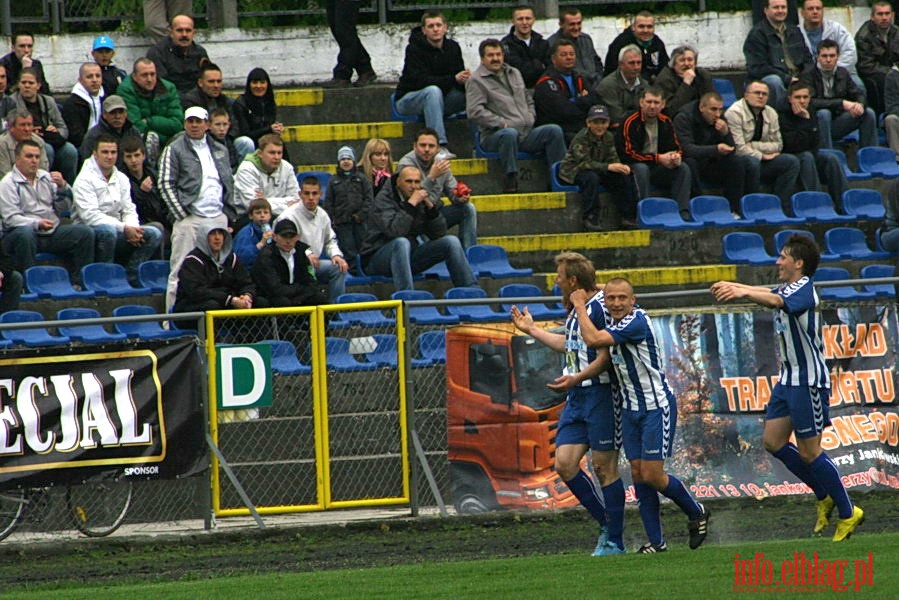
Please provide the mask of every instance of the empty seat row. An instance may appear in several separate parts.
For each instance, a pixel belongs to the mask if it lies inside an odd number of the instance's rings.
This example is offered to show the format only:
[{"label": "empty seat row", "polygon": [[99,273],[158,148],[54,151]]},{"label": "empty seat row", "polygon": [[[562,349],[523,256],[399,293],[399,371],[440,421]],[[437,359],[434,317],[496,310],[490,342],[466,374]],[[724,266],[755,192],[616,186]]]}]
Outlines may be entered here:
[{"label": "empty seat row", "polygon": [[[728,263],[739,264],[767,265],[774,264],[788,238],[793,234],[804,235],[814,240],[814,236],[810,231],[789,229],[777,232],[774,237],[775,254],[771,255],[766,250],[764,240],[760,234],[752,232],[736,232],[727,234],[722,238],[723,260]],[[847,227],[836,227],[825,232],[825,250],[821,255],[822,262],[852,259],[857,260],[878,260],[888,258],[893,255],[881,248],[879,242],[879,229],[875,234],[875,250],[870,249],[863,230]]]},{"label": "empty seat row", "polygon": [[131,286],[124,266],[114,263],[93,263],[82,267],[82,279],[85,289],[79,291],[73,287],[67,270],[61,266],[43,265],[27,268],[24,274],[25,283],[29,293],[23,295],[23,300],[93,298],[97,296],[119,297],[144,296],[159,292],[164,292],[169,271],[169,261],[155,260],[142,263],[138,269],[139,287]]},{"label": "empty seat row", "polygon": [[[823,299],[840,301],[853,300],[871,300],[877,298],[896,298],[895,288],[894,284],[866,284],[860,289],[850,286],[840,286],[818,287],[818,295]],[[817,268],[814,278],[814,282],[831,281],[842,281],[852,279],[847,269],[828,267]],[[895,265],[876,264],[863,267],[860,272],[862,279],[894,277],[895,273]]]}]

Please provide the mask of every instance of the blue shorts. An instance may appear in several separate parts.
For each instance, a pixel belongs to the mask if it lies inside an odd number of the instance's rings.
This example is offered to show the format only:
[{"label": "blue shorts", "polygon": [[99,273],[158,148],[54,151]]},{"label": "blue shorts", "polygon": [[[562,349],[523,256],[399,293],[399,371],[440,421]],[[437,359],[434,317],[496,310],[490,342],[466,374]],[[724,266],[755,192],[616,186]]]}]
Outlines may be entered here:
[{"label": "blue shorts", "polygon": [[668,407],[656,409],[635,411],[624,409],[622,415],[623,446],[628,460],[663,460],[672,456],[676,428],[677,416],[676,403],[671,403]]},{"label": "blue shorts", "polygon": [[586,444],[593,450],[604,451],[617,450],[620,446],[620,440],[616,445],[616,441],[620,438],[620,418],[616,418],[616,413],[610,384],[596,384],[589,387],[578,387],[570,390],[558,424],[556,439],[556,446],[575,444]]},{"label": "blue shorts", "polygon": [[811,438],[822,434],[823,430],[832,424],[829,415],[829,390],[825,388],[816,388],[804,386],[788,386],[777,383],[774,387],[766,409],[766,419],[789,417],[792,422],[792,426],[797,438]]}]

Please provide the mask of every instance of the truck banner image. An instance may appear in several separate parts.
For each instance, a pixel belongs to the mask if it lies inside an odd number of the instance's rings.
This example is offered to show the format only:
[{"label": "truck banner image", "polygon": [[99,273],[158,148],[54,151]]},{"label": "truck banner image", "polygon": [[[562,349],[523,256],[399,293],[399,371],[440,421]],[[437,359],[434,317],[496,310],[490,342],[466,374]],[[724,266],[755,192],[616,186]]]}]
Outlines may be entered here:
[{"label": "truck banner image", "polygon": [[113,478],[152,479],[171,479],[195,473],[206,467],[205,416],[201,386],[203,371],[196,345],[190,340],[140,346],[136,349],[103,353],[0,359],[0,488],[39,487]]},{"label": "truck banner image", "polygon": [[[457,326],[447,330],[447,390],[448,450],[454,507],[460,512],[477,512],[499,508],[552,508],[575,505],[577,501],[553,470],[555,429],[565,398],[544,387],[561,373],[561,356],[506,324]],[[665,358],[666,376],[678,400],[677,436],[673,458],[667,459],[667,469],[678,475],[698,498],[765,496],[812,493],[762,447],[762,434],[765,408],[779,371],[772,311],[748,311],[652,315],[652,324]],[[899,328],[895,306],[828,309],[821,311],[824,354],[831,372],[830,427],[823,432],[822,445],[837,465],[848,490],[890,489],[899,490],[899,411],[896,399],[897,344]],[[627,487],[631,480],[624,456],[619,464]],[[636,501],[631,486],[626,494],[629,502]],[[560,324],[546,323],[548,330]]]}]

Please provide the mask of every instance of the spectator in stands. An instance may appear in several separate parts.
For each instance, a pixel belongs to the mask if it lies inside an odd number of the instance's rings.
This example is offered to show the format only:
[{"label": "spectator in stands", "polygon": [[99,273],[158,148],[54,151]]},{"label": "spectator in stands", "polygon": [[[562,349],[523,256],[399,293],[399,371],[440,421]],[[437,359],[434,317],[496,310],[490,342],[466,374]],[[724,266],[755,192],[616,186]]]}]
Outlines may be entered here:
[{"label": "spectator in stands", "polygon": [[373,192],[373,197],[376,197],[382,187],[392,176],[393,170],[390,145],[388,141],[378,138],[372,138],[366,144],[359,162],[359,165],[372,184]]},{"label": "spectator in stands", "polygon": [[13,310],[19,309],[20,298],[23,290],[23,278],[22,274],[15,270],[13,263],[5,256],[0,256],[0,314]]},{"label": "spectator in stands", "polygon": [[8,87],[8,80],[5,67],[0,64],[0,129],[5,130],[7,121],[6,119],[7,115],[16,105],[15,100],[7,93]]},{"label": "spectator in stands", "polygon": [[115,55],[115,45],[112,39],[108,35],[103,35],[95,38],[93,43],[92,56],[96,64],[100,66],[102,74],[102,85],[104,92],[104,96],[109,96],[117,93],[118,86],[127,76],[127,72],[114,64],[113,59]]},{"label": "spectator in stands", "polygon": [[549,64],[550,45],[538,32],[533,31],[535,16],[533,8],[528,6],[521,6],[513,9],[512,18],[512,26],[509,33],[501,40],[503,45],[506,63],[519,70],[527,88],[532,89]]},{"label": "spectator in stands", "polygon": [[[767,0],[752,0],[751,4],[752,8],[752,22],[754,26],[765,18],[764,10],[767,5]],[[788,0],[788,10],[786,20],[786,22],[792,25],[799,25],[798,15],[797,4],[798,0]]]},{"label": "spectator in stands", "polygon": [[32,115],[25,110],[14,109],[7,116],[8,121],[7,130],[0,134],[0,178],[13,170],[16,160],[16,148],[19,143],[28,140],[35,142],[40,147],[40,155],[39,168],[48,171],[50,166],[43,139],[34,132]]},{"label": "spectator in stands", "polygon": [[333,304],[345,291],[345,280],[349,267],[338,244],[338,239],[334,231],[328,213],[319,206],[322,192],[319,180],[313,176],[307,176],[301,183],[300,193],[301,201],[283,212],[276,223],[285,220],[292,221],[300,233],[300,239],[309,246],[304,252],[314,268],[318,281],[328,285],[329,292],[328,297]]},{"label": "spectator in stands", "polygon": [[38,91],[42,94],[51,95],[50,87],[46,79],[41,61],[33,57],[34,37],[30,32],[22,31],[17,31],[10,36],[12,51],[0,58],[0,65],[5,68],[7,76],[9,89],[14,90],[18,84],[22,69],[30,68],[35,71],[40,87]]},{"label": "spectator in stands", "polygon": [[[98,123],[87,131],[83,138],[79,152],[79,163],[82,163],[90,157],[93,151],[96,139],[101,135],[109,135],[121,145],[125,138],[135,138],[142,143],[141,134],[128,119],[127,107],[123,99],[117,95],[105,97],[101,111],[101,117]],[[123,157],[121,146],[117,166],[121,171],[123,164]]]},{"label": "spectator in stands", "polygon": [[871,10],[871,18],[860,27],[855,36],[858,60],[857,69],[867,89],[867,96],[871,106],[878,114],[884,111],[885,79],[890,70],[899,60],[899,28],[894,23],[894,11],[889,1],[874,1]]},{"label": "spectator in stands", "polygon": [[74,86],[70,95],[63,104],[61,114],[68,128],[68,141],[77,148],[81,146],[88,130],[97,125],[101,118],[104,93],[102,86],[102,73],[100,67],[95,63],[86,62],[80,66],[78,80]]},{"label": "spectator in stands", "polygon": [[143,19],[145,27],[156,43],[163,38],[168,32],[167,28],[170,21],[175,15],[184,15],[192,13],[192,0],[143,0]]},{"label": "spectator in stands", "polygon": [[756,170],[749,163],[751,159],[747,155],[735,154],[736,147],[734,139],[727,122],[723,117],[723,99],[716,91],[705,93],[698,101],[689,102],[673,119],[675,130],[682,147],[684,160],[691,169],[695,188],[700,180],[721,185],[723,189],[723,195],[728,199],[732,213],[739,214],[740,200],[744,194],[756,192],[759,181],[749,176]]},{"label": "spectator in stands", "polygon": [[260,294],[266,297],[272,307],[312,306],[325,304],[329,301],[320,291],[313,266],[306,257],[310,248],[300,240],[295,222],[288,220],[280,220],[275,225],[272,243],[265,244],[260,251],[251,272]]},{"label": "spectator in stands", "polygon": [[585,120],[586,126],[574,138],[559,168],[559,177],[562,181],[579,186],[583,207],[582,212],[584,228],[588,231],[602,231],[612,229],[611,225],[600,223],[600,186],[605,187],[617,209],[623,229],[636,229],[636,195],[630,167],[619,160],[613,134],[609,131],[610,115],[605,106],[596,105],[589,110]]},{"label": "spectator in stands", "polygon": [[339,47],[336,65],[333,70],[332,79],[321,85],[326,88],[344,88],[350,86],[354,69],[357,74],[357,79],[354,85],[362,87],[376,80],[377,76],[372,68],[370,56],[359,38],[357,28],[360,4],[358,0],[327,0],[326,5],[326,14],[330,30]]},{"label": "spectator in stands", "polygon": [[820,42],[824,40],[832,40],[837,44],[839,57],[837,64],[848,71],[858,87],[863,88],[863,84],[857,73],[857,54],[855,40],[848,30],[839,23],[825,18],[822,0],[804,0],[801,5],[802,21],[800,28],[809,51],[813,56],[817,55]]},{"label": "spectator in stands", "polygon": [[436,131],[440,145],[445,148],[445,152],[451,159],[456,157],[446,148],[447,142],[443,117],[465,110],[464,86],[471,73],[465,66],[459,44],[446,36],[448,23],[441,12],[428,11],[423,14],[421,27],[413,29],[406,47],[404,66],[395,94],[396,112],[405,115],[423,115],[426,126]]},{"label": "spectator in stands", "polygon": [[535,125],[540,126],[550,124],[555,124],[561,127],[565,135],[565,140],[567,144],[581,129],[589,107],[601,101],[599,95],[590,88],[589,84],[575,68],[576,56],[575,46],[570,40],[560,39],[552,47],[551,64],[535,85],[534,96],[536,115]]},{"label": "spectator in stands", "polygon": [[368,177],[356,167],[354,150],[348,146],[343,146],[338,150],[336,174],[329,180],[326,194],[331,221],[342,251],[351,271],[356,269],[356,257],[366,237],[366,223],[374,198],[372,184]]},{"label": "spectator in stands", "polygon": [[171,236],[171,217],[159,194],[157,173],[153,167],[148,164],[142,142],[139,137],[127,137],[119,142],[119,149],[122,156],[123,167],[119,170],[129,178],[131,199],[136,206],[140,225],[151,225],[163,232],[163,238],[160,246],[162,258],[166,258],[165,248]]},{"label": "spectator in stands", "polygon": [[116,168],[118,145],[115,139],[110,136],[101,136],[97,140],[91,159],[86,160],[73,186],[74,207],[72,213],[73,223],[90,226],[94,235],[94,261],[99,262],[117,262],[125,266],[128,278],[132,285],[138,285],[138,265],[153,258],[160,246],[162,239],[162,232],[154,226],[141,226],[135,204],[131,200],[129,178]]},{"label": "spectator in stands", "polygon": [[186,109],[192,106],[200,106],[207,109],[210,115],[214,115],[217,108],[227,111],[230,124],[226,134],[233,140],[238,155],[241,159],[255,150],[254,141],[242,133],[236,113],[235,101],[222,93],[223,85],[222,73],[220,67],[208,61],[200,69],[200,76],[196,83],[196,88],[187,93],[182,94],[181,99],[182,108]]},{"label": "spectator in stands", "polygon": [[259,149],[247,155],[237,169],[234,180],[235,190],[234,202],[238,218],[238,223],[242,226],[250,216],[249,207],[254,199],[265,199],[269,204],[269,210],[276,216],[281,214],[289,207],[300,201],[299,187],[293,166],[283,158],[284,143],[280,136],[271,133],[261,137]]},{"label": "spectator in stands", "polygon": [[767,102],[777,110],[786,108],[786,87],[792,82],[797,80],[802,71],[813,66],[814,60],[805,43],[805,39],[797,26],[786,23],[787,9],[787,0],[768,0],[764,10],[766,18],[753,27],[744,42],[743,49],[749,80],[760,80],[768,84],[770,97]]},{"label": "spectator in stands", "polygon": [[71,189],[58,173],[49,173],[39,167],[41,159],[41,146],[30,139],[17,144],[14,168],[0,180],[0,217],[3,223],[2,249],[21,273],[35,265],[37,252],[50,252],[71,259],[74,269],[70,274],[73,282],[80,285],[82,267],[94,261],[94,236],[90,227],[76,224],[61,225],[57,210],[68,209],[71,203]]},{"label": "spectator in stands", "polygon": [[162,147],[164,147],[170,138],[183,129],[183,114],[178,93],[173,84],[157,76],[156,65],[148,58],[138,58],[134,64],[132,74],[119,85],[118,93],[126,103],[128,113],[137,129],[144,138],[149,161],[154,164]]},{"label": "spectator in stands", "polygon": [[[398,168],[407,165],[415,166],[426,176],[422,185],[429,194],[433,205],[441,207],[441,213],[445,219],[447,228],[459,225],[459,238],[464,249],[477,244],[477,212],[475,207],[470,201],[471,190],[465,185],[460,185],[452,173],[450,160],[441,152],[436,131],[427,127],[418,131],[415,137],[412,151],[403,156],[398,163]],[[442,204],[442,197],[447,197],[451,202],[447,205]]]},{"label": "spectator in stands", "polygon": [[186,312],[231,309],[263,308],[268,306],[266,299],[257,294],[256,287],[248,271],[232,251],[232,238],[230,232],[223,226],[205,224],[197,230],[193,249],[185,256],[177,274],[177,298],[171,312]]},{"label": "spectator in stands", "polygon": [[641,70],[642,79],[648,84],[653,83],[655,78],[670,61],[667,52],[664,42],[655,33],[655,27],[654,16],[649,11],[643,10],[635,15],[633,23],[613,40],[609,47],[606,59],[605,75],[609,75],[617,69],[621,49],[628,46],[635,45],[640,49],[642,59]]},{"label": "spectator in stands", "polygon": [[233,173],[235,173],[240,164],[247,155],[253,153],[242,154],[237,148],[234,138],[229,132],[231,128],[231,117],[228,111],[223,108],[217,108],[209,112],[209,134],[217,141],[226,147],[228,151],[229,160],[229,164]]},{"label": "spectator in stands", "polygon": [[[884,120],[883,124],[885,129],[888,146],[896,153],[897,161],[899,163],[899,67],[893,66],[890,70],[885,79],[884,86],[884,97],[885,105]],[[0,167],[0,172],[2,172],[2,167]]]},{"label": "spectator in stands", "polygon": [[833,148],[833,142],[841,139],[853,131],[859,130],[859,147],[878,146],[877,122],[874,111],[866,106],[865,92],[857,87],[848,70],[838,65],[839,48],[836,42],[826,38],[819,44],[816,64],[802,73],[801,79],[808,87],[812,94],[811,109],[817,113],[820,136],[820,148]]},{"label": "spectator in stands", "polygon": [[800,170],[799,160],[796,156],[782,153],[783,145],[777,111],[767,105],[769,88],[765,82],[755,80],[748,83],[742,99],[734,103],[725,113],[725,118],[734,139],[737,154],[749,157],[750,177],[752,181],[758,181],[770,183],[785,209],[790,206],[790,198],[797,188],[797,182]]},{"label": "spectator in stands", "polygon": [[235,113],[240,124],[240,131],[258,145],[260,137],[272,133],[281,136],[285,127],[277,118],[277,107],[275,100],[274,91],[268,73],[263,69],[258,67],[251,70],[248,74],[244,93],[239,96],[235,102]]},{"label": "spectator in stands", "polygon": [[641,199],[650,196],[650,183],[669,188],[671,196],[678,204],[682,216],[689,219],[689,203],[692,187],[691,169],[682,160],[682,152],[671,119],[663,113],[665,102],[659,89],[651,86],[643,89],[639,100],[640,110],[627,117],[621,125],[617,141],[619,155],[624,163],[631,167],[637,186],[637,197]]},{"label": "spectator in stands", "polygon": [[272,244],[273,230],[271,224],[271,206],[266,198],[256,198],[250,202],[248,209],[249,223],[238,231],[234,238],[234,251],[243,265],[248,269],[252,268],[260,251],[268,244]]},{"label": "spectator in stands", "polygon": [[67,182],[73,181],[77,173],[77,149],[68,141],[68,129],[53,97],[39,93],[41,83],[38,72],[29,67],[20,72],[18,92],[13,95],[19,110],[25,110],[31,113],[34,119],[34,132],[44,139],[46,152],[52,168],[60,171]]},{"label": "spectator in stands", "polygon": [[435,264],[445,261],[454,285],[458,287],[474,287],[477,283],[458,238],[447,234],[446,221],[440,210],[440,204],[433,201],[428,191],[422,188],[423,175],[420,169],[412,165],[398,167],[398,171],[384,186],[375,199],[367,225],[368,235],[360,252],[365,272],[369,274],[392,277],[396,291],[413,289],[413,274],[423,272]]},{"label": "spectator in stands", "polygon": [[886,194],[883,196],[883,200],[885,209],[885,219],[883,227],[880,230],[880,240],[883,247],[887,251],[895,253],[899,252],[899,179],[893,179]]},{"label": "spectator in stands", "polygon": [[574,8],[560,10],[559,23],[559,29],[547,39],[550,49],[554,48],[556,43],[561,40],[568,40],[575,46],[576,63],[574,67],[585,80],[588,88],[593,90],[602,78],[603,74],[603,63],[596,51],[591,36],[583,31],[583,18],[579,9]]},{"label": "spectator in stands", "polygon": [[613,128],[617,128],[623,119],[639,108],[639,98],[647,82],[641,77],[642,63],[642,52],[637,45],[628,45],[620,50],[617,70],[604,78],[598,87],[597,92],[602,98],[610,113]]},{"label": "spectator in stands", "polygon": [[233,180],[226,148],[208,134],[209,118],[206,109],[199,107],[190,107],[185,113],[184,134],[175,137],[162,153],[159,162],[159,191],[173,220],[171,246],[170,271],[167,293],[167,311],[174,303],[181,262],[195,243],[196,235],[201,227],[228,227],[229,216],[226,211],[233,217]]},{"label": "spectator in stands", "polygon": [[666,102],[666,113],[673,118],[678,114],[682,107],[692,102],[698,101],[700,97],[715,90],[711,73],[707,70],[697,66],[698,53],[693,47],[685,45],[676,47],[672,52],[669,64],[660,71],[653,85],[662,91]]},{"label": "spectator in stands", "polygon": [[167,37],[162,39],[148,51],[147,57],[155,63],[159,78],[164,79],[174,84],[180,94],[187,93],[195,87],[200,75],[200,69],[203,64],[210,61],[206,49],[194,42],[195,28],[194,20],[189,16],[181,14],[172,17]]},{"label": "spectator in stands", "polygon": [[832,199],[841,199],[843,191],[848,190],[848,183],[839,160],[833,155],[819,152],[821,136],[818,115],[810,104],[813,100],[811,87],[804,80],[790,85],[788,97],[790,108],[779,113],[779,119],[783,144],[783,152],[796,156],[799,160],[800,166],[799,181],[805,191],[822,191],[820,180],[826,181]]},{"label": "spectator in stands", "polygon": [[564,134],[560,126],[555,124],[547,124],[534,127],[536,112],[533,98],[526,88],[520,72],[515,68],[505,64],[502,44],[497,39],[486,39],[479,44],[481,63],[466,84],[466,100],[469,121],[477,124],[480,132],[480,144],[487,152],[498,152],[501,166],[505,174],[504,193],[514,193],[518,192],[518,170],[517,159],[519,151],[543,154],[549,167],[563,158],[566,150]]}]

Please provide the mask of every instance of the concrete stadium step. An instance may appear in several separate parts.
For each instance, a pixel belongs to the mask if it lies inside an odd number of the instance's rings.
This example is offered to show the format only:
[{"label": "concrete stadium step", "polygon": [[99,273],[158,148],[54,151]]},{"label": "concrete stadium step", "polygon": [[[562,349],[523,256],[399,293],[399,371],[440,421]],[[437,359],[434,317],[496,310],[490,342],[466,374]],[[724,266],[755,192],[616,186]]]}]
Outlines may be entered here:
[{"label": "concrete stadium step", "polygon": [[[661,288],[670,289],[677,287],[701,287],[705,284],[710,284],[720,280],[736,280],[738,271],[737,265],[720,264],[693,266],[686,265],[674,267],[596,270],[596,283],[603,283],[615,277],[623,277],[628,279],[635,287],[645,291]],[[555,284],[556,272],[541,273],[543,280],[542,288],[551,290]]]}]

